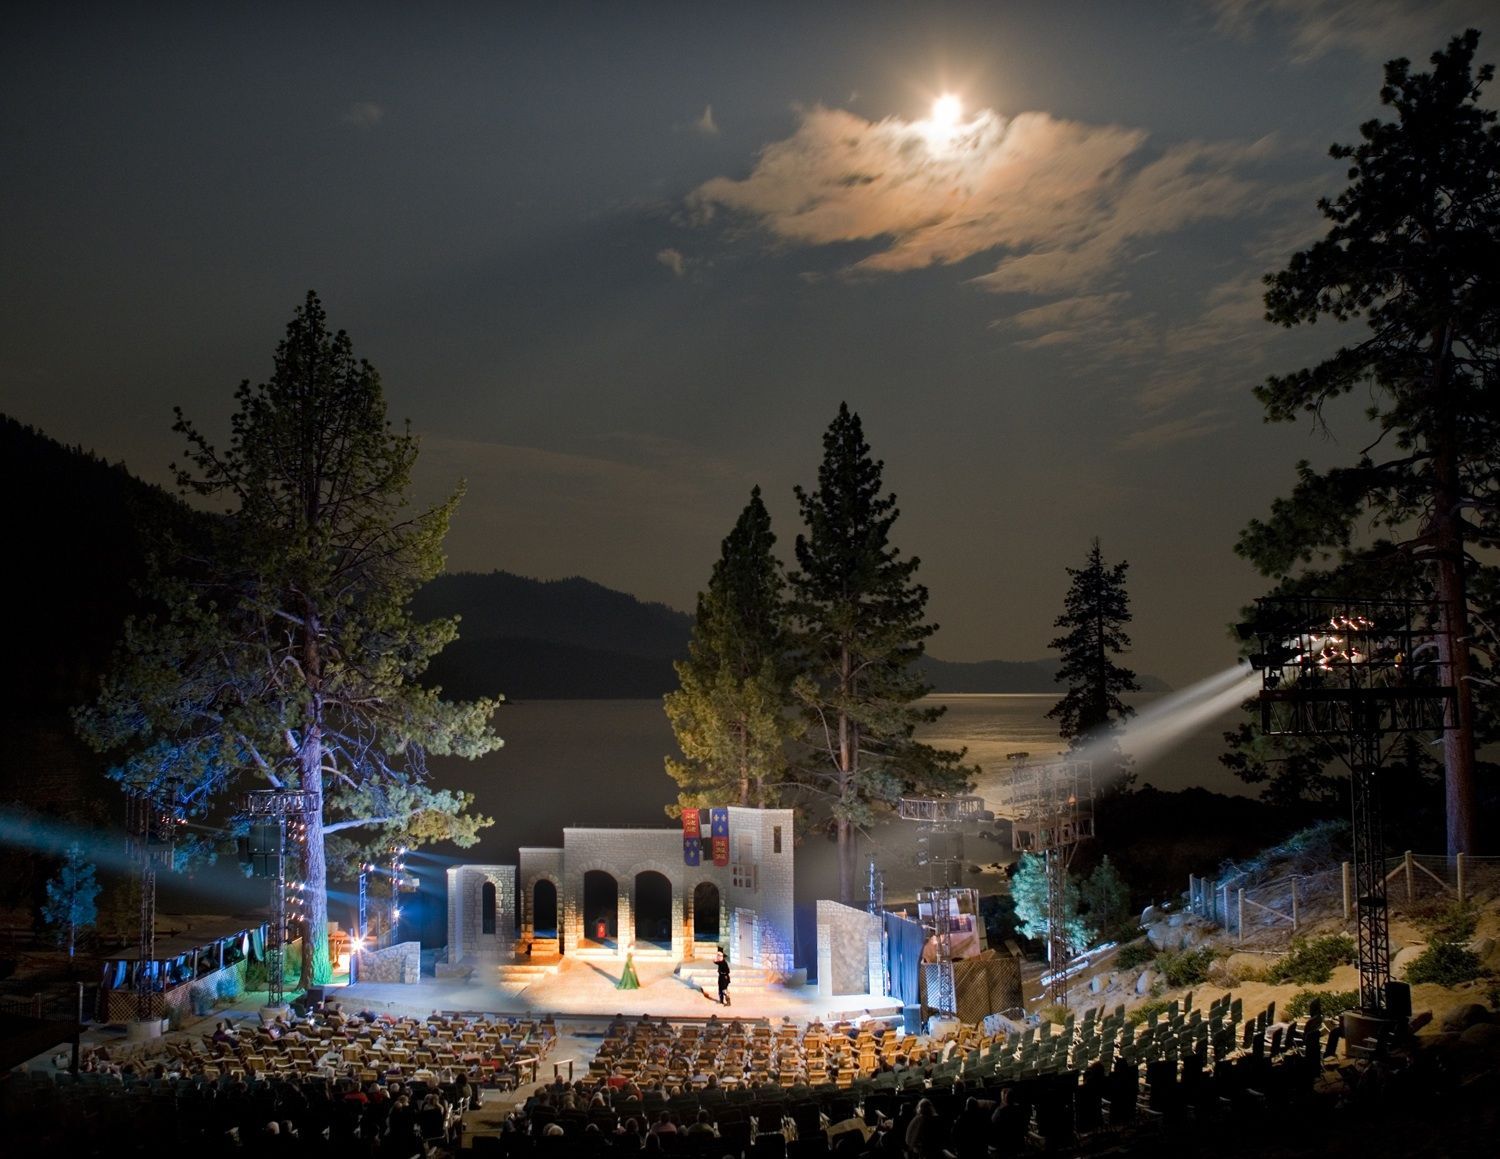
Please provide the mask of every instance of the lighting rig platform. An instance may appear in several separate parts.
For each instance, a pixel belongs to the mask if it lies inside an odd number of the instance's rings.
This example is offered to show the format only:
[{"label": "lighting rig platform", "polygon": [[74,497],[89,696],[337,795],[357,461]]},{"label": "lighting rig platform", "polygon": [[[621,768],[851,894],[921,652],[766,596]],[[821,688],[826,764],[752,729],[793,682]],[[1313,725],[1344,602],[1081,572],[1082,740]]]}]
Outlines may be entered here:
[{"label": "lighting rig platform", "polygon": [[1332,599],[1301,597],[1259,599],[1253,619],[1239,627],[1242,638],[1256,641],[1259,650],[1249,658],[1263,678],[1259,699],[1262,731],[1267,735],[1325,737],[1350,770],[1361,1011],[1375,1019],[1387,1015],[1390,955],[1379,771],[1395,740],[1412,733],[1439,733],[1452,728],[1457,706],[1450,668],[1432,623],[1439,606],[1431,602],[1394,599]]},{"label": "lighting rig platform", "polygon": [[954,975],[952,939],[952,907],[957,875],[963,863],[962,823],[979,821],[984,814],[984,799],[974,794],[937,797],[901,797],[896,811],[901,819],[918,823],[939,839],[937,848],[926,838],[919,839],[919,846],[924,848],[931,883],[926,898],[918,892],[918,912],[920,917],[924,903],[930,906],[932,918],[931,928],[936,944],[936,995],[929,993],[929,1005],[943,1018],[957,1017],[957,999]]},{"label": "lighting rig platform", "polygon": [[1050,969],[1048,996],[1053,1005],[1066,1006],[1068,965],[1073,953],[1066,934],[1066,891],[1068,870],[1080,842],[1095,836],[1094,793],[1091,762],[1064,759],[1032,763],[1027,753],[1010,754],[1012,765],[1005,804],[996,812],[1011,818],[1013,851],[1045,857],[1048,907],[1048,961]]}]

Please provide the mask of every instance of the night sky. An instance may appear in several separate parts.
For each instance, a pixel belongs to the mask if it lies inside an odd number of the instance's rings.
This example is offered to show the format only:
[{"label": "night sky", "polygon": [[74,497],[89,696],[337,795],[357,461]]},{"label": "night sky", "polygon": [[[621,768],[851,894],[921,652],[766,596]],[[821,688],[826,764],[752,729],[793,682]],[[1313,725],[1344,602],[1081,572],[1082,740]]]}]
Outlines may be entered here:
[{"label": "night sky", "polygon": [[[793,484],[815,485],[822,433],[843,399],[857,411],[902,508],[895,542],[922,558],[939,658],[1041,657],[1068,580],[1097,534],[1107,560],[1129,559],[1136,669],[1182,684],[1230,662],[1224,626],[1265,584],[1231,552],[1239,528],[1290,486],[1295,460],[1349,460],[1365,434],[1342,414],[1331,444],[1305,426],[1265,428],[1250,387],[1335,347],[1336,327],[1285,334],[1261,320],[1260,277],[1323,232],[1314,202],[1345,180],[1325,151],[1376,112],[1384,59],[1426,56],[1483,15],[1484,4],[1371,0],[1049,3],[35,5],[7,17],[0,58],[0,410],[162,483],[181,446],[169,432],[175,403],[222,441],[236,384],[267,377],[275,342],[309,288],[382,373],[392,414],[422,435],[421,494],[433,498],[466,477],[469,490],[449,540],[449,567],[588,578],[688,610],[753,484],[763,486],[787,558],[797,529]],[[933,113],[944,92],[963,102],[954,121]]]}]

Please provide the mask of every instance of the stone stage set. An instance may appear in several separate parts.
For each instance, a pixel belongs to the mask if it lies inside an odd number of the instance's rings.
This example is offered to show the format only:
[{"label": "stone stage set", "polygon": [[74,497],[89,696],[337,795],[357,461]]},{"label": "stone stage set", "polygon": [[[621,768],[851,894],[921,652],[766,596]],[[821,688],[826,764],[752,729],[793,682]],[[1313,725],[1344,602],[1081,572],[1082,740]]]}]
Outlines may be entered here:
[{"label": "stone stage set", "polygon": [[[714,952],[722,946],[733,970],[728,1015],[803,1019],[900,1013],[902,1003],[885,995],[881,917],[825,900],[817,903],[818,982],[811,986],[793,965],[793,811],[731,807],[710,811],[708,836],[699,838],[693,816],[679,829],[564,828],[561,848],[521,847],[517,865],[462,865],[447,869],[448,958],[416,986],[381,980],[376,958],[411,946],[374,952],[343,1000],[396,1006],[503,1012],[546,1011],[562,1014],[627,1013],[700,1018],[718,1012]],[[632,954],[641,988],[616,990],[628,954]]]}]

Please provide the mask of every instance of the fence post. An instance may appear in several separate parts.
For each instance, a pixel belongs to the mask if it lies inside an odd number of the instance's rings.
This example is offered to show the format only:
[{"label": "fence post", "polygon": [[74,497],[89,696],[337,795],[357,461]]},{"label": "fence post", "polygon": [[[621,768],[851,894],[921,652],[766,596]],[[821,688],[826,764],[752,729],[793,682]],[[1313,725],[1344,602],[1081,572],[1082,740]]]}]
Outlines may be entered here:
[{"label": "fence post", "polygon": [[1199,911],[1197,886],[1195,876],[1189,873],[1189,910],[1197,915]]},{"label": "fence post", "polygon": [[1456,885],[1458,902],[1463,903],[1466,899],[1466,875],[1467,853],[1460,852],[1456,856]]},{"label": "fence post", "polygon": [[1345,922],[1349,920],[1352,908],[1352,867],[1350,862],[1345,861],[1341,865],[1342,887],[1342,902],[1343,918]]},{"label": "fence post", "polygon": [[1408,904],[1412,904],[1414,896],[1413,873],[1413,856],[1412,851],[1408,850],[1404,853],[1403,863],[1406,886],[1406,897]]},{"label": "fence post", "polygon": [[1238,913],[1237,911],[1238,935],[1238,940],[1241,945],[1245,938],[1244,924],[1244,917],[1245,889],[1242,887],[1237,890]]},{"label": "fence post", "polygon": [[1295,934],[1299,927],[1299,922],[1297,876],[1291,877],[1291,906],[1292,928]]}]

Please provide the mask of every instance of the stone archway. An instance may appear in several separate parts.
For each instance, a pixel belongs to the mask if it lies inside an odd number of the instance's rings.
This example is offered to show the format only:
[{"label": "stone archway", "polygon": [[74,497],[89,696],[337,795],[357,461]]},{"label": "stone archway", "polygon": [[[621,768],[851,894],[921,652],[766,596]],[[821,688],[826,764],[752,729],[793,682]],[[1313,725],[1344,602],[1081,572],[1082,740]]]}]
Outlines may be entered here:
[{"label": "stone archway", "polygon": [[664,874],[654,870],[645,870],[635,874],[633,911],[635,940],[638,946],[651,946],[668,951],[672,950],[672,884]]},{"label": "stone archway", "polygon": [[695,952],[700,946],[707,956],[712,956],[713,949],[721,943],[724,926],[721,908],[722,900],[718,887],[714,882],[705,881],[700,883],[693,889],[693,925],[692,934]]},{"label": "stone archway", "polygon": [[556,884],[547,878],[541,878],[534,883],[532,893],[532,906],[533,938],[554,939],[559,937],[559,900]]},{"label": "stone archway", "polygon": [[582,941],[585,946],[617,948],[619,935],[618,924],[619,891],[617,878],[606,870],[593,869],[584,872],[581,903],[583,920]]}]

